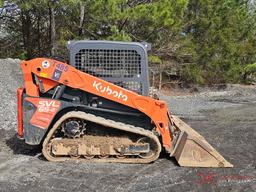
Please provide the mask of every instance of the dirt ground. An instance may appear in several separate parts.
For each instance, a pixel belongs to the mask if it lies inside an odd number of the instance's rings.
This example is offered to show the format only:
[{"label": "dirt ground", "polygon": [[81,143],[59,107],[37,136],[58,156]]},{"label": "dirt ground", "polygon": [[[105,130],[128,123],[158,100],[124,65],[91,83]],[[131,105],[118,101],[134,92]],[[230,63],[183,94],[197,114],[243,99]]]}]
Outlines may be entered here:
[{"label": "dirt ground", "polygon": [[181,117],[196,130],[206,138],[208,142],[214,146],[227,160],[234,164],[234,168],[191,168],[179,167],[174,159],[163,154],[160,159],[153,163],[145,165],[80,163],[76,162],[52,163],[45,160],[38,148],[31,148],[15,138],[16,120],[16,109],[15,92],[17,87],[22,85],[22,79],[17,60],[5,59],[7,60],[0,60],[0,120],[1,124],[0,129],[0,191],[35,191],[39,192],[44,191],[249,191],[256,191],[256,91],[256,87],[252,86],[244,86],[232,85],[219,89],[212,89],[204,88],[197,93],[186,96],[172,96],[161,95],[161,98],[167,101],[170,109],[173,113]]}]

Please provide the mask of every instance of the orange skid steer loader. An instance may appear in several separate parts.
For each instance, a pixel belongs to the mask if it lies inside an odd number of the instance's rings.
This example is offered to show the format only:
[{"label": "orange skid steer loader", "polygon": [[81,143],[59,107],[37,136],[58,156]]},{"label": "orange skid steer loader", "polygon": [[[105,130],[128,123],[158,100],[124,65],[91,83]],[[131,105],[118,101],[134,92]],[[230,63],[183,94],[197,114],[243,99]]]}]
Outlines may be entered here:
[{"label": "orange skid steer loader", "polygon": [[180,119],[169,112],[166,102],[148,97],[147,50],[148,44],[98,41],[77,41],[69,44],[70,58],[70,64],[47,58],[39,58],[20,62],[24,77],[24,88],[17,89],[18,115],[18,136],[31,145],[42,145],[42,152],[47,160],[57,162],[75,159],[91,162],[147,163],[157,160],[161,151],[168,153],[176,158],[180,166],[205,167],[232,167],[203,137]]}]

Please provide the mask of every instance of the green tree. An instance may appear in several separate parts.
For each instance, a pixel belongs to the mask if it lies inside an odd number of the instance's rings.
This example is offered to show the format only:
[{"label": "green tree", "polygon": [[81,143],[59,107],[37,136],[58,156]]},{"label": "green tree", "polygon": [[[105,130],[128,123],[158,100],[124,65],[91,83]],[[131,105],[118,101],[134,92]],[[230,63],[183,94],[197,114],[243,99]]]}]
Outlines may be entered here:
[{"label": "green tree", "polygon": [[[11,57],[16,57],[20,55],[23,57],[30,58],[40,56],[44,56],[55,55],[56,50],[58,47],[58,33],[56,32],[63,23],[62,16],[65,15],[65,10],[68,6],[72,6],[77,1],[73,0],[39,0],[41,1],[33,0],[15,0],[7,2],[6,14],[2,15],[3,19],[3,29],[8,34],[0,40],[4,48],[0,50],[0,54],[6,56],[6,51],[11,50],[7,55]],[[17,9],[8,9],[8,4],[10,5],[12,4],[17,5]]]},{"label": "green tree", "polygon": [[9,34],[13,33],[22,35],[22,38],[16,40],[22,42],[22,47],[29,58],[45,53],[49,53],[60,52],[68,40],[79,39],[98,39],[128,41],[147,41],[154,44],[156,49],[166,46],[169,40],[174,38],[175,36],[179,36],[184,10],[187,4],[187,0],[162,0],[158,1],[148,0],[143,2],[135,0],[100,0],[96,1],[84,0],[42,0],[38,1],[34,0],[15,0],[14,3],[18,5],[20,11],[17,17],[6,20],[6,28]]},{"label": "green tree", "polygon": [[[153,44],[152,54],[161,60],[161,66],[165,71],[178,66],[182,71],[182,81],[209,84],[214,83],[239,82],[243,80],[244,69],[247,64],[255,63],[256,57],[256,25],[255,4],[249,4],[247,0],[142,0],[100,0],[94,1],[86,0],[10,0],[5,2],[1,0],[0,5],[5,6],[0,13],[0,23],[1,27],[0,36],[0,57],[14,57],[31,58],[41,56],[59,55],[66,56],[67,52],[65,48],[68,40],[83,39],[129,41],[145,41]],[[13,4],[17,6],[13,9]],[[7,8],[9,4],[11,8]]]},{"label": "green tree", "polygon": [[184,10],[187,4],[187,0],[167,0],[155,1],[149,0],[144,2],[133,0],[99,0],[97,1],[82,1],[85,7],[83,25],[81,23],[81,19],[78,18],[79,16],[78,10],[80,5],[73,7],[71,20],[73,20],[72,24],[76,23],[75,26],[83,26],[83,33],[72,33],[79,35],[78,38],[81,38],[81,34],[83,34],[82,38],[97,39],[122,40],[123,41],[147,41],[154,43],[163,44],[164,39],[166,43],[166,36],[174,33],[176,34],[180,31]]},{"label": "green tree", "polygon": [[236,1],[230,0],[190,0],[186,14],[186,21],[187,25],[185,29],[187,35],[192,37],[192,41],[195,46],[195,50],[197,54],[196,63],[198,67],[203,71],[202,75],[208,84],[209,83],[240,82],[241,78],[241,75],[244,65],[251,63],[256,59],[255,39],[256,35],[255,20],[255,13],[249,9],[247,1],[241,0]]}]

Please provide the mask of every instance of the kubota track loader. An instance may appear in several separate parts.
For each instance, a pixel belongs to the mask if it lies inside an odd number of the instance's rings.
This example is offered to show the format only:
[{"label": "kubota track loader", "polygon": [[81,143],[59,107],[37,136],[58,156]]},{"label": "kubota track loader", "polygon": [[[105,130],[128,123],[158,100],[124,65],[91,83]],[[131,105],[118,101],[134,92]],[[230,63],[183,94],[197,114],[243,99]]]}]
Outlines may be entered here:
[{"label": "kubota track loader", "polygon": [[138,43],[129,43],[98,41],[77,41],[69,44],[70,58],[70,64],[46,58],[38,58],[21,62],[21,66],[24,76],[24,88],[17,89],[18,113],[18,136],[24,139],[27,144],[34,145],[42,145],[43,156],[50,161],[58,162],[73,159],[77,159],[92,162],[148,163],[157,160],[161,151],[164,151],[175,157],[181,166],[210,167],[232,167],[203,137],[180,119],[169,112],[166,102],[148,97],[148,72],[146,46]]}]

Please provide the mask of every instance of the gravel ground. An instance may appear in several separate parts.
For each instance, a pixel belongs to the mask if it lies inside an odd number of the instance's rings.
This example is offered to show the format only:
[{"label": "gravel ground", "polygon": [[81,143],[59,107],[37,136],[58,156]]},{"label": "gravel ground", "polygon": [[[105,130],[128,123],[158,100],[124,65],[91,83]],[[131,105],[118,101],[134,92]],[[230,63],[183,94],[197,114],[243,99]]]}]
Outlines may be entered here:
[{"label": "gravel ground", "polygon": [[0,191],[74,191],[249,191],[256,191],[256,146],[255,142],[256,134],[255,130],[256,120],[256,88],[234,85],[230,85],[221,90],[204,89],[200,90],[198,94],[190,96],[169,97],[163,95],[160,97],[167,101],[171,111],[175,114],[181,117],[198,131],[229,161],[234,164],[234,168],[219,169],[201,168],[189,168],[179,167],[175,160],[164,155],[154,163],[145,165],[113,164],[79,163],[74,162],[56,163],[52,163],[45,160],[40,153],[40,149],[28,146],[15,138],[16,120],[16,88],[22,85],[22,79],[21,72],[18,65],[18,60],[5,59],[0,61],[0,117],[1,121],[0,132]]}]

